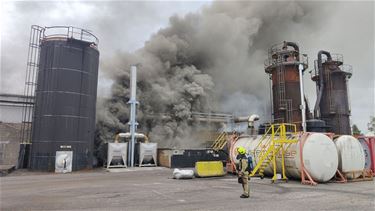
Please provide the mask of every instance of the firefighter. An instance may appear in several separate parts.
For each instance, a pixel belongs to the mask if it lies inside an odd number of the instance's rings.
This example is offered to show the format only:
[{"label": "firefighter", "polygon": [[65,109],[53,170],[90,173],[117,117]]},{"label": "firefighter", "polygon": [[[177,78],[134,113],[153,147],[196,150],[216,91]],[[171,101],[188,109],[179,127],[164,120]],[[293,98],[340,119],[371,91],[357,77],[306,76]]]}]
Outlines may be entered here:
[{"label": "firefighter", "polygon": [[238,154],[237,156],[237,160],[239,160],[239,164],[238,166],[237,173],[239,177],[239,182],[243,183],[242,184],[243,190],[243,194],[239,197],[242,198],[249,198],[249,170],[248,159],[246,155],[246,149],[243,147],[238,147],[237,150]]}]

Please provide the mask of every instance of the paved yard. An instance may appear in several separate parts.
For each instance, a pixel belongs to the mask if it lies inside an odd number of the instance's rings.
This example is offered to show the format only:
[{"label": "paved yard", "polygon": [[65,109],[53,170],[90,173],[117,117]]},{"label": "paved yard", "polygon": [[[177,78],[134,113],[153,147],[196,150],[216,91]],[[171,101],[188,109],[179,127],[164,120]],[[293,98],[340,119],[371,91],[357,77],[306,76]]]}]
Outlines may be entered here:
[{"label": "paved yard", "polygon": [[271,184],[269,179],[260,180],[259,178],[253,178],[250,182],[251,198],[247,199],[238,198],[243,193],[236,177],[231,175],[217,178],[197,178],[189,180],[177,180],[171,179],[173,170],[159,167],[153,168],[143,168],[129,169],[119,172],[107,172],[103,170],[97,170],[67,174],[38,173],[17,171],[1,179],[1,210],[154,210],[270,210],[375,210],[375,182],[371,181],[342,184],[333,183],[321,184],[315,187],[302,185],[297,181],[290,181],[286,183]]}]

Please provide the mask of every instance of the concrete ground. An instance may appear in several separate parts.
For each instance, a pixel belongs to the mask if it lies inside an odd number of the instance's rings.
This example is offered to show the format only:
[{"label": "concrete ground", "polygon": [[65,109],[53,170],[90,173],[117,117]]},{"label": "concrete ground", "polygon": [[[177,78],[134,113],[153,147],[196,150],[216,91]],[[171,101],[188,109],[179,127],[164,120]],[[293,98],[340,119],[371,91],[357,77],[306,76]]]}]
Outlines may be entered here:
[{"label": "concrete ground", "polygon": [[238,198],[242,192],[241,186],[237,182],[236,176],[231,175],[215,178],[197,178],[189,180],[177,180],[171,179],[173,170],[160,167],[128,169],[116,173],[97,170],[67,174],[38,173],[17,171],[5,177],[1,177],[1,210],[149,210],[250,210],[375,210],[375,182],[371,181],[342,184],[333,183],[321,184],[314,187],[300,184],[297,180],[284,183],[271,184],[270,179],[253,178],[250,182],[251,198],[247,199]]}]

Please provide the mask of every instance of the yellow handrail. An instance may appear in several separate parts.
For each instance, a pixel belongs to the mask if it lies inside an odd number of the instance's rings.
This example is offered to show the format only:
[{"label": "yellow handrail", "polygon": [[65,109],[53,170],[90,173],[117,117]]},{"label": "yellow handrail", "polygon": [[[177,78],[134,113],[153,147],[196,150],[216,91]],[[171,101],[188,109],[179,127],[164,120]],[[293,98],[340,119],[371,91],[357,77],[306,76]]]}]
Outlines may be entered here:
[{"label": "yellow handrail", "polygon": [[220,150],[221,149],[225,146],[226,142],[226,138],[227,134],[226,132],[222,132],[216,139],[211,146],[212,149],[216,151]]},{"label": "yellow handrail", "polygon": [[[285,175],[285,170],[284,155],[286,150],[290,147],[292,143],[295,143],[299,140],[295,139],[289,139],[287,135],[293,135],[297,134],[297,129],[295,124],[285,123],[281,123],[279,124],[272,124],[271,126],[262,137],[257,145],[254,149],[254,155],[257,155],[257,150],[262,143],[270,136],[270,137],[265,144],[269,148],[266,150],[260,150],[258,157],[259,158],[257,164],[249,176],[253,176],[259,170],[260,174],[262,175],[264,169],[272,162],[273,164],[273,173],[274,175],[271,181],[275,181],[277,179],[276,158],[277,153],[281,150],[282,163],[282,179],[287,180],[287,178]],[[288,144],[286,148],[284,148],[284,144]],[[291,132],[286,128],[290,127]],[[267,162],[264,164],[262,163]]]},{"label": "yellow handrail", "polygon": [[255,152],[256,150],[264,140],[267,136],[267,135],[270,131],[272,128],[273,127],[269,127],[268,129],[262,137],[260,141],[254,149]]}]

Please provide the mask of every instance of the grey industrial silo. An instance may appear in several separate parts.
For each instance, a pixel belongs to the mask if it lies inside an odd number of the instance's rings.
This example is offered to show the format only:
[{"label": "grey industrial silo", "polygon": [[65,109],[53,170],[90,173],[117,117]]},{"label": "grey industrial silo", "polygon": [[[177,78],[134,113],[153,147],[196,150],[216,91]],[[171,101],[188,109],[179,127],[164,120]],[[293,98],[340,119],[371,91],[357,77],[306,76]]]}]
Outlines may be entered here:
[{"label": "grey industrial silo", "polygon": [[67,27],[57,26],[55,27],[45,27],[41,33],[38,68],[37,81],[35,95],[35,103],[32,127],[32,136],[31,155],[29,164],[31,169],[36,170],[46,170],[51,171],[55,169],[56,152],[61,151],[73,152],[71,162],[73,171],[92,167],[95,123],[99,54],[98,48],[98,39],[90,32],[86,30],[72,27]]}]

